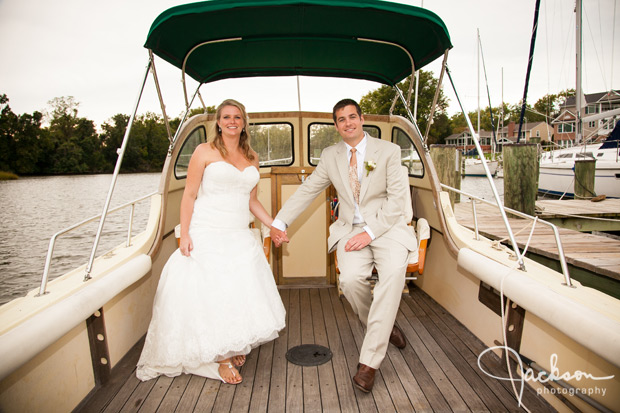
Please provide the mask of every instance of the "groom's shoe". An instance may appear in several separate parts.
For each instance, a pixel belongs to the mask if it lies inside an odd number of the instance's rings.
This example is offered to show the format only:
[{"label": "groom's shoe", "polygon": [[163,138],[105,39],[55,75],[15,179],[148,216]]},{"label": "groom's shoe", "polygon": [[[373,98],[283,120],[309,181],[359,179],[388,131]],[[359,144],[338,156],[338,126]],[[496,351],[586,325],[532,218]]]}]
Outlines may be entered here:
[{"label": "groom's shoe", "polygon": [[406,341],[404,336],[401,330],[395,325],[394,325],[393,329],[390,335],[389,342],[396,346],[397,348],[401,349],[405,348],[406,344]]},{"label": "groom's shoe", "polygon": [[358,370],[356,374],[353,378],[354,383],[357,388],[362,391],[366,393],[370,392],[373,388],[376,369],[370,367],[366,365],[360,363],[358,366]]}]

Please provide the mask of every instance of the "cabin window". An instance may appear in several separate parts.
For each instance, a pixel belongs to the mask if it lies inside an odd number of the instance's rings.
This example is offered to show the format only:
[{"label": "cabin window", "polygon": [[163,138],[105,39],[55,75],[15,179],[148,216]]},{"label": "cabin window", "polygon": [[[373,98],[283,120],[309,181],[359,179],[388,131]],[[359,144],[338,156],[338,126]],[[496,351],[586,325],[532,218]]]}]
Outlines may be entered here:
[{"label": "cabin window", "polygon": [[[309,143],[308,160],[310,165],[317,166],[322,152],[322,151],[329,146],[338,143],[341,139],[333,123],[310,123],[308,131]],[[373,137],[380,139],[380,130],[377,126],[369,125],[364,125],[363,130]]]},{"label": "cabin window", "polygon": [[250,124],[249,129],[251,137],[251,146],[258,153],[260,167],[281,166],[289,166],[293,164],[293,127],[291,123],[272,123]]},{"label": "cabin window", "polygon": [[591,152],[587,152],[583,153],[577,153],[576,157],[579,159],[586,159],[594,158],[593,153]]},{"label": "cabin window", "polygon": [[206,142],[206,132],[204,126],[200,126],[193,130],[183,144],[175,163],[175,175],[176,179],[183,179],[187,177],[187,172],[190,159],[196,147],[200,144]]},{"label": "cabin window", "polygon": [[424,177],[424,166],[418,152],[409,136],[402,130],[398,128],[394,128],[392,132],[392,142],[397,144],[401,149],[401,163],[407,167],[410,176],[420,177]]}]

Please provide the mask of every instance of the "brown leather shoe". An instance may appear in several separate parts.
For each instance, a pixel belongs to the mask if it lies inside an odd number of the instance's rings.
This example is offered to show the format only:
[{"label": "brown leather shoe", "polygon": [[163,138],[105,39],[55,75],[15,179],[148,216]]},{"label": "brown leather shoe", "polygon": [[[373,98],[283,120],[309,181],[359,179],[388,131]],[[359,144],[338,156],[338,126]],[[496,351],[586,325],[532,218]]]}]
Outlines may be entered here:
[{"label": "brown leather shoe", "polygon": [[353,378],[354,383],[357,388],[362,391],[366,393],[370,392],[373,388],[376,369],[370,367],[366,365],[360,363],[358,366],[358,370],[356,374]]},{"label": "brown leather shoe", "polygon": [[404,336],[401,330],[395,325],[394,326],[389,339],[389,342],[396,346],[397,348],[401,349],[405,348],[406,344],[406,341]]}]

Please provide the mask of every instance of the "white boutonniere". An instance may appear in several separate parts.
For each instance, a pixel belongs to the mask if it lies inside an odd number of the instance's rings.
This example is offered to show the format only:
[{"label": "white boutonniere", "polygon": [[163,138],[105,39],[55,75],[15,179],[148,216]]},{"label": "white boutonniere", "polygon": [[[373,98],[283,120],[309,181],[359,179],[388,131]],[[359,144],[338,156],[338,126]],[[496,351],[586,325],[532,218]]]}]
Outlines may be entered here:
[{"label": "white boutonniere", "polygon": [[370,172],[374,170],[376,168],[376,164],[373,160],[369,160],[364,163],[366,171],[367,171],[366,176],[368,176]]}]

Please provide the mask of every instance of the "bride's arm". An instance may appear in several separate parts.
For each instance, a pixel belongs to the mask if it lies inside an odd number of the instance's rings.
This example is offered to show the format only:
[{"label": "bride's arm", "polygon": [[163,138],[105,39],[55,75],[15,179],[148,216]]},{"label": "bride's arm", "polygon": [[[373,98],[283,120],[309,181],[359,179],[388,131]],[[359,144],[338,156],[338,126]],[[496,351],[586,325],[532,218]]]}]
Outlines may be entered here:
[{"label": "bride's arm", "polygon": [[181,236],[180,239],[180,248],[182,255],[189,256],[190,252],[193,248],[193,244],[189,234],[189,227],[191,219],[193,213],[194,205],[201,182],[206,162],[205,145],[199,145],[195,150],[190,160],[188,167],[186,184],[181,202],[180,211]]},{"label": "bride's arm", "polygon": [[[258,185],[252,189],[250,195],[250,199],[249,204],[250,212],[263,223],[263,224],[270,228],[273,221],[273,219],[258,199],[257,194],[258,189]],[[256,153],[254,153],[255,158],[254,159],[253,164],[259,171],[259,164],[258,157]]]}]

